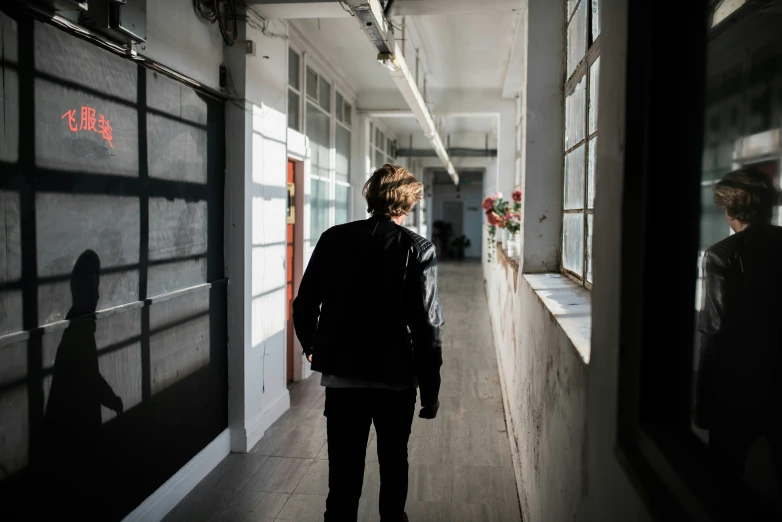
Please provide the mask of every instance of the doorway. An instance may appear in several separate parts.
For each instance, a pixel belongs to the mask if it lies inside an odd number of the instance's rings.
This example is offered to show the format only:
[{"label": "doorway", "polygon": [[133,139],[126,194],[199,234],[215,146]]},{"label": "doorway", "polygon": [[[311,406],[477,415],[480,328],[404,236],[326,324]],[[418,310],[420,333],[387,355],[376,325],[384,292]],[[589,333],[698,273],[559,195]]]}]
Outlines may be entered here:
[{"label": "doorway", "polygon": [[286,250],[287,254],[286,267],[286,311],[287,331],[286,348],[287,352],[286,377],[288,383],[294,380],[294,355],[295,335],[292,317],[292,307],[294,296],[295,234],[295,161],[288,159],[287,172],[287,229]]},{"label": "doorway", "polygon": [[447,201],[443,203],[443,220],[447,223],[451,224],[454,238],[459,237],[463,235],[463,201]]}]

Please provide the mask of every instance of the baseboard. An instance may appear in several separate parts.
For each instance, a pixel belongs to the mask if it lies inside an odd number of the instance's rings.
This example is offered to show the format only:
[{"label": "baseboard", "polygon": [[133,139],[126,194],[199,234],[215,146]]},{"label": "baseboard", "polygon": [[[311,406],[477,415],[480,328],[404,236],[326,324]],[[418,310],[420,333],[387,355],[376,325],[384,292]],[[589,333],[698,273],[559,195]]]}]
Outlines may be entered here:
[{"label": "baseboard", "polygon": [[202,480],[230,453],[230,432],[226,429],[134,510],[124,518],[122,522],[159,522]]},{"label": "baseboard", "polygon": [[290,395],[287,388],[277,399],[260,413],[250,424],[245,430],[245,449],[238,451],[234,446],[233,451],[238,452],[246,452],[253,448],[262,438],[266,430],[290,408]]}]

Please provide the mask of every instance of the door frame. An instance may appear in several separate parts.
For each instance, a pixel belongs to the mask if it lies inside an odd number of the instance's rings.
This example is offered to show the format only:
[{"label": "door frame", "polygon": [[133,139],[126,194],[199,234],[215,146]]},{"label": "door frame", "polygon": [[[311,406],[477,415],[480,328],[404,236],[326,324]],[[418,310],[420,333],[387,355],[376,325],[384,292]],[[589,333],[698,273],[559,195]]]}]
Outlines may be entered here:
[{"label": "door frame", "polygon": [[[289,152],[286,163],[286,180],[288,162],[294,162],[294,179],[295,191],[294,195],[295,219],[294,231],[293,260],[287,259],[287,247],[286,250],[286,264],[293,262],[293,293],[294,299],[298,293],[304,270],[303,262],[304,240],[304,210],[305,200],[304,159]],[[302,347],[294,332],[293,382],[297,382],[307,378],[312,373],[302,353]],[[286,344],[286,352],[284,374],[286,382],[288,370],[287,365],[287,331],[288,325],[286,320],[286,330],[285,334]]]}]

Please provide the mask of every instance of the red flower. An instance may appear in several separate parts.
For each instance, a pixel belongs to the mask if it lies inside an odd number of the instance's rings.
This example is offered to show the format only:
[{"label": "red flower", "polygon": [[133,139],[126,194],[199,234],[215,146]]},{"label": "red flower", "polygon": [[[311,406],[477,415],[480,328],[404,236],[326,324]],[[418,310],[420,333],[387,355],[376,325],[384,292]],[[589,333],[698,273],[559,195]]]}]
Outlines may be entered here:
[{"label": "red flower", "polygon": [[491,226],[500,226],[500,219],[498,215],[492,211],[487,211],[486,214],[487,220]]},{"label": "red flower", "polygon": [[512,193],[512,198],[514,202],[520,203],[522,199],[522,194],[521,190],[517,190]]},{"label": "red flower", "polygon": [[488,211],[492,209],[495,203],[495,199],[492,196],[488,197],[483,201],[482,206],[484,210]]}]

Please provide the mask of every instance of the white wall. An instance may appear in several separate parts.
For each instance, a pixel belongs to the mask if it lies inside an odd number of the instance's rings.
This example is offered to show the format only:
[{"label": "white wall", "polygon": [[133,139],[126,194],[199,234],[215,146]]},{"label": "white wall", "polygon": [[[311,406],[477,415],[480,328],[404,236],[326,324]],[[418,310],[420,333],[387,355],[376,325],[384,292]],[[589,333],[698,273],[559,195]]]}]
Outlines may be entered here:
[{"label": "white wall", "polygon": [[[252,39],[263,52],[247,56],[242,48],[226,49],[226,64],[242,102],[228,103],[227,154],[227,211],[230,221],[226,251],[230,283],[229,288],[229,422],[232,452],[247,452],[258,442],[266,430],[289,406],[289,396],[286,385],[285,299],[286,225],[285,217],[287,172],[287,40],[269,37],[241,24],[239,39]],[[286,25],[277,21],[273,33],[286,34]]]},{"label": "white wall", "polygon": [[223,39],[216,24],[210,24],[198,18],[193,9],[192,0],[149,0],[147,4],[147,42],[138,46],[139,54],[159,62],[214,89],[219,89],[219,69],[223,59]]}]

